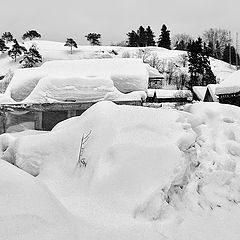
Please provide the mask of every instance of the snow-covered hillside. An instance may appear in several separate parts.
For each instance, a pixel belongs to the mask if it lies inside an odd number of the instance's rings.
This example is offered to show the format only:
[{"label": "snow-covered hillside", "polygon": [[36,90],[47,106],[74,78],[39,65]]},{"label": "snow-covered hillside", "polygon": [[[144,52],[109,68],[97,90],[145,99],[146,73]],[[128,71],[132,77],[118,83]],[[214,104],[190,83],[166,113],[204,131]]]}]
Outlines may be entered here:
[{"label": "snow-covered hillside", "polygon": [[184,240],[188,239],[201,240],[238,240],[240,235],[240,204],[240,111],[238,107],[214,103],[208,104],[202,103],[185,106],[185,111],[179,111],[127,106],[118,106],[110,102],[101,102],[96,104],[79,117],[72,118],[60,123],[50,132],[38,132],[34,131],[0,135],[0,157],[6,161],[0,160],[0,235],[2,239],[46,240],[53,239],[88,239],[110,240],[115,239],[148,240]]},{"label": "snow-covered hillside", "polygon": [[[47,41],[39,40],[35,40],[31,41],[27,41],[23,44],[28,49],[33,43],[37,45],[39,51],[43,57],[43,61],[62,60],[90,59],[99,58],[140,58],[149,59],[149,56],[156,57],[165,65],[170,61],[174,63],[182,70],[181,67],[184,65],[186,53],[185,51],[173,50],[169,50],[164,48],[156,47],[148,47],[144,48],[132,47],[100,46],[78,46],[78,48],[73,50],[73,54],[70,54],[70,49],[64,46],[64,43],[58,42]],[[230,68],[228,64],[219,60],[211,59],[212,70],[219,80],[225,79],[230,73],[234,72],[234,69]],[[6,53],[0,55],[0,75],[5,75],[10,69],[14,70],[20,67],[19,63],[15,63]]]}]

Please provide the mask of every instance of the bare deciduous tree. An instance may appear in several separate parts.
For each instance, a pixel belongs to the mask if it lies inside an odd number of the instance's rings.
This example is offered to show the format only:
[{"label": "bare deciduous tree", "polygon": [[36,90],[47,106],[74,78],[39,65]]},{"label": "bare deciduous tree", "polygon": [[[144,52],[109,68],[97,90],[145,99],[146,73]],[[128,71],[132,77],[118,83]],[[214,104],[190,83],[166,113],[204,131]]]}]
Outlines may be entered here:
[{"label": "bare deciduous tree", "polygon": [[[186,47],[188,43],[194,39],[189,35],[184,33],[183,34],[179,33],[180,34],[176,34],[173,36],[171,42],[172,40],[172,48],[175,48],[177,44],[181,42],[182,40],[186,45]],[[185,50],[187,49],[183,49],[181,50]]]},{"label": "bare deciduous tree", "polygon": [[84,150],[84,146],[85,144],[88,140],[92,132],[91,129],[87,135],[86,135],[83,133],[81,140],[79,153],[78,158],[77,164],[76,167],[86,167],[87,165],[86,159],[83,156]]},{"label": "bare deciduous tree", "polygon": [[[209,44],[211,45],[213,49],[212,50],[215,57],[220,58],[221,58],[224,50],[226,45],[231,41],[229,34],[229,31],[225,29],[215,28],[211,28],[208,30],[204,31],[203,36],[203,41],[207,43],[209,46]],[[222,55],[221,56],[217,56],[220,55]],[[220,53],[219,51],[220,49]]]}]

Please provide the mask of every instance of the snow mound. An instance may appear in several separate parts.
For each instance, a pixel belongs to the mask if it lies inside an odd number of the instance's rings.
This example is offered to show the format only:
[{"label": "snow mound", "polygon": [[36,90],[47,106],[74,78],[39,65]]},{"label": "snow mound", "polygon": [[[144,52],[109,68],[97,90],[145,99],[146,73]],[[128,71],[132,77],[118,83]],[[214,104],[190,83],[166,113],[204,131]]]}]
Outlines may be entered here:
[{"label": "snow mound", "polygon": [[[127,93],[135,91],[146,91],[147,89],[149,75],[148,71],[150,67],[139,60],[133,59],[90,59],[86,60],[67,60],[46,62],[40,68],[24,69],[20,69],[16,71],[5,93],[5,98],[3,98],[2,103],[6,99],[12,98],[15,101],[19,102],[24,100],[29,96],[28,100],[43,102],[47,100],[65,100],[69,94],[76,100],[102,100],[107,93],[114,92],[120,96],[117,92]],[[30,98],[30,93],[32,93]]]},{"label": "snow mound", "polygon": [[[54,196],[72,216],[76,220],[75,225],[79,226],[78,234],[86,239],[119,239],[176,239],[180,240],[191,239],[207,240],[218,239],[222,240],[227,239],[235,240],[239,239],[240,193],[240,111],[238,107],[213,103],[198,103],[186,106],[183,111],[127,106],[118,106],[111,102],[103,101],[94,105],[79,117],[71,118],[56,125],[52,131],[39,134],[32,132],[16,135],[0,135],[2,159],[10,162],[32,175],[36,176],[35,180],[48,188]],[[16,217],[13,213],[12,218],[17,227]],[[3,218],[4,226],[9,223]],[[62,208],[60,218],[65,214]]]},{"label": "snow mound", "polygon": [[19,169],[4,161],[0,160],[0,188],[1,192],[0,199],[0,209],[1,213],[0,220],[0,233],[1,239],[60,239],[69,239],[74,240],[78,239],[74,225],[74,222],[72,217],[47,188],[45,185],[33,177]]},{"label": "snow mound", "polygon": [[238,70],[230,75],[230,76],[220,83],[218,87],[217,86],[215,93],[217,94],[215,95],[226,94],[236,93],[240,91],[240,70]]}]

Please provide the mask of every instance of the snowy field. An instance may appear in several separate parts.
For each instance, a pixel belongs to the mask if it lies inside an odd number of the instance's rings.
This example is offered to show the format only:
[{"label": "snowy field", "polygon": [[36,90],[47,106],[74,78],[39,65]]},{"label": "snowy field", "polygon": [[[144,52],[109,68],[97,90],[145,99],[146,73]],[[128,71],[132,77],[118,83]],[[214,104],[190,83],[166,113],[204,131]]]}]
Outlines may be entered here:
[{"label": "snowy field", "polygon": [[[78,48],[73,50],[73,54],[70,54],[70,49],[61,42],[57,42],[40,40],[25,41],[23,45],[27,48],[31,47],[33,43],[37,45],[38,50],[43,57],[43,62],[51,61],[56,60],[69,60],[92,59],[121,58],[137,58],[144,59],[146,62],[152,58],[161,62],[161,68],[166,69],[168,62],[171,62],[178,66],[178,71],[187,72],[187,67],[184,67],[184,63],[186,58],[187,52],[178,50],[169,50],[165,48],[157,47],[129,47],[107,46],[78,46]],[[219,81],[223,80],[236,70],[228,64],[220,60],[210,58],[211,67],[213,72]],[[0,54],[0,75],[5,75],[10,69],[13,71],[21,67],[18,62],[15,63],[6,53]]]},{"label": "snowy field", "polygon": [[17,240],[67,240],[88,239],[165,240],[240,240],[240,222],[240,111],[238,107],[213,103],[199,103],[185,106],[184,111],[128,106],[118,106],[107,100],[96,104],[79,117],[72,118],[60,123],[50,132],[24,131],[26,132],[0,135],[0,192],[0,239]]}]

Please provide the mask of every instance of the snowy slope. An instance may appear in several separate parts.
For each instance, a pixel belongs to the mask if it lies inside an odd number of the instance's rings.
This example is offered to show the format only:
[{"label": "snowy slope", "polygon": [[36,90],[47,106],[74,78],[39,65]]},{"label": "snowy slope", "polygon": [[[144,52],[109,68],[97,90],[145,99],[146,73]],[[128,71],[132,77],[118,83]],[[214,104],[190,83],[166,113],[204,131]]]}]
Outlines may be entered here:
[{"label": "snowy slope", "polygon": [[[47,41],[39,40],[35,40],[31,41],[27,41],[24,43],[25,47],[29,48],[32,43],[37,44],[39,51],[43,57],[43,61],[62,60],[94,59],[95,58],[120,58],[124,57],[139,58],[143,58],[148,59],[152,56],[157,56],[160,61],[162,61],[165,66],[166,62],[170,61],[174,62],[177,66],[181,67],[183,63],[183,56],[186,56],[186,52],[177,50],[169,50],[164,48],[156,47],[148,47],[144,48],[132,47],[101,46],[78,46],[78,48],[73,50],[73,54],[70,54],[70,49],[64,46],[64,43],[58,42]],[[229,64],[223,62],[212,58],[210,60],[213,72],[219,80],[223,80],[231,73],[235,71],[235,70],[229,67]],[[20,67],[18,63],[16,63],[4,53],[0,55],[0,75],[5,75],[10,69],[14,70]]]},{"label": "snowy slope", "polygon": [[[240,235],[240,210],[239,206],[240,198],[240,111],[238,107],[211,103],[200,103],[186,106],[185,111],[179,111],[127,106],[118,106],[110,102],[101,102],[88,109],[82,116],[69,119],[60,123],[50,132],[38,134],[32,132],[14,135],[6,134],[0,136],[2,159],[10,162],[27,172],[38,177],[34,178],[22,172],[25,181],[38,186],[35,191],[36,195],[46,196],[49,190],[53,196],[52,201],[46,197],[38,201],[38,210],[33,211],[35,206],[33,201],[32,208],[24,208],[21,212],[28,216],[32,214],[40,216],[50,222],[58,217],[61,224],[62,218],[66,216],[62,231],[69,231],[69,225],[73,227],[69,240],[78,235],[83,239],[132,239],[157,239],[184,240],[188,239],[201,240],[238,240]],[[9,214],[9,218],[1,218],[0,232],[6,234],[5,229],[10,219],[15,228],[11,230],[11,239],[18,239],[20,235],[25,240],[30,240],[34,231],[41,233],[36,239],[42,240],[43,230],[39,224],[33,229],[28,217],[18,222],[18,209],[14,208]],[[20,170],[1,162],[0,169],[5,175],[4,181],[1,180],[1,191],[5,191],[9,200],[17,185],[9,188],[9,182],[5,179],[8,171],[12,179],[20,174]],[[60,214],[49,216],[41,206],[51,206]],[[17,200],[26,205],[35,199],[25,199],[26,194],[17,194]],[[80,143],[83,136],[89,136],[83,145],[84,149],[79,160]],[[0,198],[0,206],[6,204],[7,198]],[[24,193],[30,192],[32,187],[27,185]],[[60,239],[53,232],[53,237],[48,239]],[[45,186],[44,194],[38,185]],[[62,207],[57,207],[56,199],[61,203]],[[28,233],[24,231],[28,225]],[[53,230],[58,228],[54,225]]]}]

